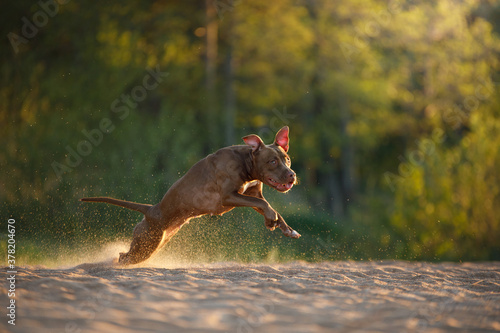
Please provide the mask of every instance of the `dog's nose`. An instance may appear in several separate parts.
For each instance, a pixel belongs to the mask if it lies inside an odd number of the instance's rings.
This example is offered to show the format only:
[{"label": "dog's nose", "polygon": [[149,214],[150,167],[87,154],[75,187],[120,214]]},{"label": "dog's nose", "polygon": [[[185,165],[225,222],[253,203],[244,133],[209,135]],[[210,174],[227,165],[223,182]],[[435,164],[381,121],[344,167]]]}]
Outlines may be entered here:
[{"label": "dog's nose", "polygon": [[291,171],[290,171],[288,175],[289,181],[291,182],[295,182],[296,176],[295,172]]}]

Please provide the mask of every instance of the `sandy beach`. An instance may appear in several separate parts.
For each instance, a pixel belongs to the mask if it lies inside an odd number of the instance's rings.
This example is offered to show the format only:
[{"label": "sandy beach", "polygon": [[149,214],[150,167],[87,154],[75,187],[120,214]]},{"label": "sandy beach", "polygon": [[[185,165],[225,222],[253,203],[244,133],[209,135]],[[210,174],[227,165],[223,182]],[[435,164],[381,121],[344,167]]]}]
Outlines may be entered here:
[{"label": "sandy beach", "polygon": [[[41,267],[18,267],[16,278],[16,326],[9,325],[6,310],[9,300],[7,296],[7,282],[1,285],[2,320],[0,326],[1,332],[250,332],[491,332],[500,331],[500,263],[442,263],[438,264],[386,261],[382,262],[332,262],[314,263],[296,262],[285,264],[251,264],[225,263],[177,267],[138,267],[125,269],[101,264],[86,264],[64,269],[49,269]],[[0,276],[5,282],[7,275],[4,268]]]}]

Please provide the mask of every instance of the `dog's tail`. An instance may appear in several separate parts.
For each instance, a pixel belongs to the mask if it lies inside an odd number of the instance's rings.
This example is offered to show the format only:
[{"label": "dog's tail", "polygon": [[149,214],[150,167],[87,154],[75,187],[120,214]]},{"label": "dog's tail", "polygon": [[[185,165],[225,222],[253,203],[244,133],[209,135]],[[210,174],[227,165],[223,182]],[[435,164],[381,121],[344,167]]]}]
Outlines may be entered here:
[{"label": "dog's tail", "polygon": [[111,204],[126,208],[140,212],[144,214],[145,214],[149,211],[148,210],[153,206],[148,204],[143,204],[126,201],[107,197],[92,197],[88,198],[84,198],[80,199],[80,201],[89,202],[102,202]]}]

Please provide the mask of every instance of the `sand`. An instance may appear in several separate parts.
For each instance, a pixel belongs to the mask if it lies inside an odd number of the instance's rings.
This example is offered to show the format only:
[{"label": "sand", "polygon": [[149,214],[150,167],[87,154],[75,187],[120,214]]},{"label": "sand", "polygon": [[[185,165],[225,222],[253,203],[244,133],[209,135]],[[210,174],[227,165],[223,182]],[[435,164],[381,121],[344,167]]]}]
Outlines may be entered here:
[{"label": "sand", "polygon": [[[3,283],[0,297],[2,312],[0,331],[15,332],[264,332],[500,332],[500,263],[443,263],[439,264],[386,261],[382,262],[341,262],[270,264],[251,264],[225,263],[177,267],[134,267],[125,269],[99,264],[88,264],[66,269],[50,269],[39,267],[19,267],[16,279],[16,327],[7,324],[7,283]],[[2,269],[0,277],[5,282],[7,269]]]}]

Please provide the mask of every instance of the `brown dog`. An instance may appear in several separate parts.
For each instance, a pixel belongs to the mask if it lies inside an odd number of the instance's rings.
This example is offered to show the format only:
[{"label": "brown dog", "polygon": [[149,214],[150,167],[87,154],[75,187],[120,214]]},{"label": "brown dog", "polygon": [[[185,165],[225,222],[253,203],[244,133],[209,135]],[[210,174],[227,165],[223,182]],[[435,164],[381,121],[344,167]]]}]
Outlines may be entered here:
[{"label": "brown dog", "polygon": [[90,198],[82,198],[81,201],[104,202],[135,210],[144,214],[144,218],[134,229],[132,242],[128,253],[120,253],[119,264],[133,264],[141,262],[149,258],[174,236],[181,226],[192,218],[207,214],[222,214],[236,207],[251,207],[264,216],[266,228],[273,230],[278,226],[286,236],[298,239],[301,235],[288,226],[280,214],[275,211],[264,198],[262,192],[262,183],[266,184],[281,192],[288,192],[296,182],[296,175],[290,168],[291,162],[287,154],[289,142],[289,127],[283,127],[277,134],[273,144],[266,146],[258,135],[248,135],[242,139],[247,144],[223,148],[199,161],[167,191],[162,200],[156,205],[141,204],[104,197]]}]

